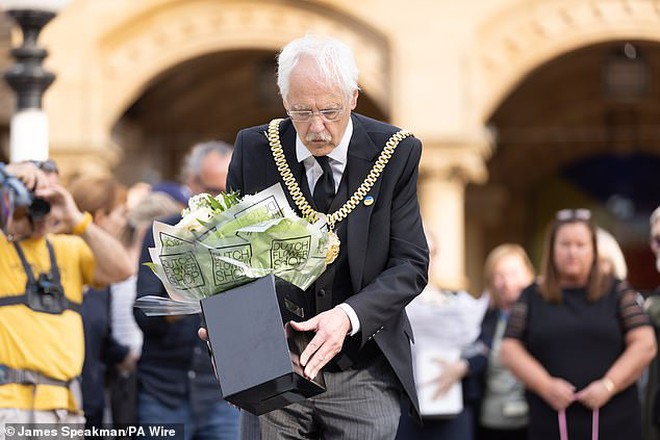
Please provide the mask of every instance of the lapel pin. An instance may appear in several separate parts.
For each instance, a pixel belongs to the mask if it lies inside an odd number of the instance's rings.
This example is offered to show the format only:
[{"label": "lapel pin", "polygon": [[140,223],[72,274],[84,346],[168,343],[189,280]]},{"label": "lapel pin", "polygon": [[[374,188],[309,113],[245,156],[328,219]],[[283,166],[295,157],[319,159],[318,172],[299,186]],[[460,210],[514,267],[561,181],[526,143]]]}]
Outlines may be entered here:
[{"label": "lapel pin", "polygon": [[374,202],[374,198],[371,196],[366,196],[364,200],[364,204],[367,206],[369,206],[373,204]]}]

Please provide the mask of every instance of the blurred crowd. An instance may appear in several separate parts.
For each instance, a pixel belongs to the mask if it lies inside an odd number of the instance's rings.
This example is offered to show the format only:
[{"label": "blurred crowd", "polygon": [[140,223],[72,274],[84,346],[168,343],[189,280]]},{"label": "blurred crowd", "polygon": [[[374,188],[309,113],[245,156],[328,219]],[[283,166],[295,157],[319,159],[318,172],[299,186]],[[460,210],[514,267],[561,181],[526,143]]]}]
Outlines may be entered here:
[{"label": "blurred crowd", "polygon": [[[660,298],[655,293],[645,298],[626,281],[627,265],[620,247],[612,235],[597,225],[588,209],[564,209],[557,212],[547,228],[540,268],[536,274],[524,248],[515,243],[504,243],[491,250],[484,264],[485,291],[478,295],[446,290],[435,283],[432,274],[426,290],[408,305],[407,309],[416,338],[413,350],[416,378],[424,425],[417,425],[404,415],[400,423],[398,439],[464,439],[491,440],[592,438],[597,439],[658,439],[659,420],[656,330],[660,323]],[[650,218],[650,248],[660,262],[660,211],[659,207]],[[434,240],[429,239],[433,273]]]},{"label": "blurred crowd", "polygon": [[[86,428],[158,423],[183,424],[186,439],[235,439],[238,435],[238,410],[222,400],[205,345],[196,335],[200,324],[198,316],[148,318],[133,308],[136,298],[143,295],[167,295],[159,281],[144,263],[150,261],[147,248],[153,245],[152,228],[154,220],[175,223],[191,195],[204,192],[214,194],[224,191],[232,146],[218,141],[209,141],[192,146],[181,172],[181,183],[165,181],[152,184],[141,182],[128,187],[111,176],[74,176],[63,184],[55,161],[33,161],[3,166],[4,177],[21,179],[34,198],[28,206],[16,206],[15,193],[3,191],[3,210],[15,211],[4,217],[0,264],[5,290],[17,292],[0,303],[0,341],[0,393],[0,423],[85,423]],[[32,280],[41,298],[48,298],[49,304],[33,304],[30,295],[18,295],[25,289],[20,280],[27,275],[29,291]],[[34,212],[35,200],[43,201],[43,212]],[[44,257],[38,247],[45,243],[48,250]]]},{"label": "blurred crowd", "polygon": [[[205,344],[197,336],[199,316],[147,317],[132,306],[138,296],[167,294],[159,280],[144,263],[150,261],[148,250],[154,243],[151,229],[154,220],[176,224],[191,194],[223,192],[232,146],[216,141],[194,145],[181,172],[181,182],[140,183],[127,187],[111,176],[76,176],[62,186],[56,164],[51,161],[7,165],[6,169],[48,202],[49,212],[17,219],[5,231],[2,248],[1,273],[25,272],[29,287],[48,293],[50,283],[55,285],[53,304],[29,304],[49,312],[44,320],[10,307],[32,301],[13,277],[1,282],[17,293],[0,305],[0,386],[0,398],[7,402],[0,410],[0,421],[63,422],[84,421],[88,427],[143,423],[184,423],[188,439],[238,439],[238,411],[221,398]],[[429,285],[406,309],[414,332],[413,363],[422,419],[421,425],[403,410],[397,439],[492,440],[594,438],[656,438],[660,424],[655,329],[660,326],[660,296],[642,297],[627,281],[627,265],[615,238],[597,225],[587,209],[561,209],[548,225],[543,258],[537,274],[523,246],[505,242],[491,250],[484,264],[485,291],[479,293],[444,289],[435,276],[436,255],[443,250],[430,229],[426,231],[431,255]],[[650,218],[650,246],[660,266],[660,207]],[[40,418],[53,403],[69,410],[53,418]],[[30,377],[41,361],[48,375]],[[42,240],[47,243],[48,253],[33,248]]]}]

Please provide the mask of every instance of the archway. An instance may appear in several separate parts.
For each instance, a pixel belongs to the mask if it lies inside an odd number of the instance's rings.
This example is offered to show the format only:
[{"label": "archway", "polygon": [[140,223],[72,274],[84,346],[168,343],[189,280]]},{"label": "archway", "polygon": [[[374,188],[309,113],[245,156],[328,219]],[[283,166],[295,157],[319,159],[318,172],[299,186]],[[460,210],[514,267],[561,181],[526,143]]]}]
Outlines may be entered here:
[{"label": "archway", "polygon": [[[655,0],[600,0],[595,2],[545,1],[530,7],[526,4],[516,3],[482,23],[478,31],[470,64],[474,71],[470,89],[476,103],[474,113],[480,124],[500,129],[500,140],[496,143],[495,153],[489,165],[490,183],[483,187],[469,186],[466,200],[466,239],[467,275],[475,289],[483,287],[482,270],[486,254],[493,246],[505,241],[516,241],[526,245],[536,255],[541,226],[551,213],[535,214],[529,205],[530,201],[518,199],[514,204],[508,186],[494,185],[497,163],[508,160],[500,157],[503,147],[500,141],[514,134],[496,123],[504,108],[521,118],[539,114],[546,108],[546,98],[558,94],[570,99],[564,91],[577,89],[576,83],[584,84],[585,72],[575,68],[561,80],[541,88],[535,81],[537,74],[554,65],[559,73],[571,63],[563,56],[589,48],[627,42],[660,42],[660,8]],[[639,281],[644,289],[658,283],[657,274],[650,267],[652,258],[645,243],[648,227],[640,214],[630,228],[623,228],[620,233],[627,241],[628,231],[635,231],[632,248],[625,249],[632,269],[640,268],[639,275],[631,274],[633,281]],[[522,155],[517,158],[522,161],[508,170],[532,169],[536,166],[550,166],[562,157],[563,149],[540,159]],[[575,96],[563,106],[554,107],[555,111],[566,112],[566,118],[572,110],[582,111],[591,104]],[[586,160],[600,154],[596,147],[569,157],[561,166],[567,166],[579,156]],[[519,105],[510,107],[512,97],[519,96],[522,88],[536,89],[536,93],[527,93],[527,102],[517,101]],[[600,75],[594,73],[602,63],[592,59],[591,86],[598,87],[602,82]],[[639,127],[643,121],[622,122],[623,112],[616,112],[616,124]],[[608,227],[615,228],[609,219],[605,219]],[[513,181],[517,179],[515,173],[509,175]]]},{"label": "archway", "polygon": [[[124,157],[114,172],[124,181],[142,180],[152,182],[162,179],[175,179],[188,148],[196,142],[212,139],[218,139],[232,144],[239,129],[266,123],[276,117],[284,117],[284,112],[275,81],[275,52],[260,50],[233,50],[207,54],[184,62],[160,74],[150,82],[150,86],[125,112],[113,129],[114,141],[124,148]],[[366,93],[358,98],[358,112],[380,119],[386,119],[386,115]]]},{"label": "archway", "polygon": [[489,163],[490,181],[484,188],[469,188],[474,199],[483,198],[483,194],[496,195],[496,211],[507,214],[484,222],[485,249],[489,249],[503,241],[514,241],[524,244],[538,263],[544,226],[558,208],[588,207],[592,210],[598,223],[614,234],[621,244],[629,266],[629,279],[639,289],[652,289],[658,282],[647,243],[649,213],[660,201],[660,190],[655,183],[660,172],[660,131],[659,116],[660,89],[652,82],[660,70],[660,43],[622,40],[588,46],[565,54],[535,69],[498,107],[489,120],[497,135],[497,152]]},{"label": "archway", "polygon": [[368,24],[329,6],[309,2],[260,0],[221,2],[210,0],[187,0],[173,2],[142,11],[139,15],[128,18],[109,31],[98,41],[101,52],[99,72],[102,80],[114,83],[114,87],[103,96],[103,123],[107,132],[133,103],[165,72],[191,60],[202,58],[209,54],[225,52],[256,51],[270,52],[273,56],[285,43],[310,31],[336,36],[353,47],[361,70],[361,87],[368,90],[372,100],[382,109],[389,108],[389,48],[385,36]]}]

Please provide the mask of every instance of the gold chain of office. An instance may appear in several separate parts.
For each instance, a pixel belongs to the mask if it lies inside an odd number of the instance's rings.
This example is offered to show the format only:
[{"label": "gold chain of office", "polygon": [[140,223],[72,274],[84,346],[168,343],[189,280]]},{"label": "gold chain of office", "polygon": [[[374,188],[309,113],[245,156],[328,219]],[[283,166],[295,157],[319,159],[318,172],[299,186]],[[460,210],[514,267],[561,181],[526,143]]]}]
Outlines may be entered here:
[{"label": "gold chain of office", "polygon": [[279,125],[282,119],[273,119],[268,126],[267,138],[278,170],[291,196],[302,215],[312,222],[324,217],[330,231],[334,230],[335,225],[347,217],[360,203],[372,188],[393,154],[399,143],[407,137],[413,136],[412,132],[405,130],[401,130],[393,134],[386,143],[376,162],[364,180],[349,199],[335,212],[327,215],[314,210],[304,196],[287,163],[279,137]]}]

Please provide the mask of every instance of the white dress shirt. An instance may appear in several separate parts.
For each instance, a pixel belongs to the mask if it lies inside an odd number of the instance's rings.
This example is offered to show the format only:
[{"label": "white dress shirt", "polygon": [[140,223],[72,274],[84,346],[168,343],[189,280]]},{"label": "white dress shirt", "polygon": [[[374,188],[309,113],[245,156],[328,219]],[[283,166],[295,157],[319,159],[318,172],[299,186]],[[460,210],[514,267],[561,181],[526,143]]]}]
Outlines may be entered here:
[{"label": "white dress shirt", "polygon": [[[346,167],[349,142],[352,136],[353,130],[353,124],[350,118],[344,134],[338,145],[327,155],[329,164],[332,170],[335,189],[335,193],[337,192],[344,172]],[[298,134],[296,137],[296,153],[298,162],[303,162],[306,172],[306,177],[310,191],[313,195],[315,185],[323,173],[323,170],[314,157],[301,140]],[[360,328],[359,318],[352,307],[345,302],[336,306],[343,310],[347,315],[350,321],[352,327],[349,335],[352,336],[356,334]]]}]

